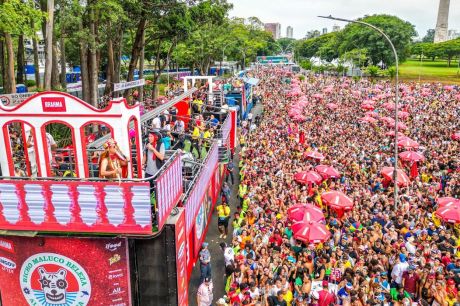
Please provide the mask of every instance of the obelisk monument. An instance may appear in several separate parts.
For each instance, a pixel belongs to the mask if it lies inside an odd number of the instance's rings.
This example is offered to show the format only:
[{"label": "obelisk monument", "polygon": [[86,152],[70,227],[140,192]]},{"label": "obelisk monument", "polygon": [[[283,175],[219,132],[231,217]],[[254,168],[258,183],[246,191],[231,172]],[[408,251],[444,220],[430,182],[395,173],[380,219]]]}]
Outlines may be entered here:
[{"label": "obelisk monument", "polygon": [[439,8],[438,12],[436,28],[435,30],[434,43],[436,43],[443,42],[448,40],[448,22],[449,12],[450,0],[440,0],[439,3]]}]

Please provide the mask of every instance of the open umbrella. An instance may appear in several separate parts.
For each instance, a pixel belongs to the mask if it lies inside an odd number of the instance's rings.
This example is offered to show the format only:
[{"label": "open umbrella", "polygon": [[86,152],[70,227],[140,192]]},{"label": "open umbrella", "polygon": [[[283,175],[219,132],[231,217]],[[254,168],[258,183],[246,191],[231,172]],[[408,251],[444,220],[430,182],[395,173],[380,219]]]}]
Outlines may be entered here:
[{"label": "open umbrella", "polygon": [[454,205],[460,205],[460,200],[452,197],[441,197],[437,199],[437,203],[439,206],[440,207],[446,207]]},{"label": "open umbrella", "polygon": [[397,127],[398,130],[406,130],[407,128],[407,127],[404,123],[400,122],[398,122]]},{"label": "open umbrella", "polygon": [[451,205],[453,206],[439,208],[436,212],[436,215],[440,217],[443,221],[453,223],[460,223],[460,205]]},{"label": "open umbrella", "polygon": [[353,208],[353,203],[352,199],[343,193],[339,191],[329,191],[321,194],[322,201],[323,201],[329,206],[336,209],[340,209],[349,210]]},{"label": "open umbrella", "polygon": [[319,165],[315,167],[315,170],[325,178],[339,178],[341,173],[331,166],[325,165]]},{"label": "open umbrella", "polygon": [[417,152],[411,151],[407,151],[399,153],[399,156],[402,160],[407,161],[417,162],[420,161],[424,161],[425,159],[423,155]]},{"label": "open umbrella", "polygon": [[[407,186],[410,182],[410,180],[408,176],[400,169],[398,169],[397,172],[397,178],[398,186]],[[389,180],[393,180],[394,167],[383,167],[381,171],[382,176]]]},{"label": "open umbrella", "polygon": [[417,149],[419,146],[419,144],[413,140],[407,137],[403,137],[405,138],[399,138],[398,141],[398,147],[403,147],[407,149]]},{"label": "open umbrella", "polygon": [[374,123],[378,121],[377,119],[370,117],[366,117],[368,116],[361,118],[360,117],[359,121],[367,123]]},{"label": "open umbrella", "polygon": [[331,234],[327,229],[325,225],[318,222],[312,221],[307,222],[299,221],[292,224],[291,228],[294,233],[294,238],[301,241],[309,243],[320,243],[325,241],[330,238]]},{"label": "open umbrella", "polygon": [[311,204],[296,204],[292,206],[287,210],[288,218],[293,221],[299,221],[303,220],[310,221],[315,221],[319,222],[324,220],[325,218],[323,213],[321,209]]},{"label": "open umbrella", "polygon": [[[393,130],[390,131],[385,133],[386,136],[393,136],[394,138],[395,134],[395,131]],[[405,135],[400,132],[397,133],[398,137],[398,141],[401,140],[399,137],[406,137]]]},{"label": "open umbrella", "polygon": [[316,151],[310,151],[305,153],[304,156],[304,157],[311,158],[319,160],[323,160],[325,158],[322,154],[315,150]]},{"label": "open umbrella", "polygon": [[393,118],[387,117],[381,117],[380,120],[384,122],[388,125],[394,125],[395,122]]},{"label": "open umbrella", "polygon": [[365,103],[366,104],[361,104],[361,108],[365,110],[374,110],[375,108],[375,106],[374,105]]},{"label": "open umbrella", "polygon": [[452,140],[460,140],[460,131],[453,133],[451,137]]},{"label": "open umbrella", "polygon": [[365,113],[366,118],[367,117],[371,117],[379,119],[377,118],[379,118],[379,114],[375,112],[371,111],[369,111]]},{"label": "open umbrella", "polygon": [[321,175],[314,171],[303,171],[298,173],[297,172],[294,176],[294,179],[298,182],[304,184],[313,184],[311,183],[317,184],[321,183],[323,179]]},{"label": "open umbrella", "polygon": [[325,105],[329,108],[329,109],[334,110],[338,108],[338,105],[333,103],[329,103]]}]

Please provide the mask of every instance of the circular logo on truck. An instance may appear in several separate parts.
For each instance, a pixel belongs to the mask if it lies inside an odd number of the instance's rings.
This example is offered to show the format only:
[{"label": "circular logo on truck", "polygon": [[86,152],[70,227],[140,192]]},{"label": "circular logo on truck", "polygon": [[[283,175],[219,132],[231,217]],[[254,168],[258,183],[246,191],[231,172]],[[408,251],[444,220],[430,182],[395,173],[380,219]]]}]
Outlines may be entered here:
[{"label": "circular logo on truck", "polygon": [[87,306],[91,295],[91,287],[90,280],[86,272],[78,263],[67,257],[53,253],[40,253],[30,257],[23,263],[20,273],[20,282],[23,294],[29,305],[54,306]]}]

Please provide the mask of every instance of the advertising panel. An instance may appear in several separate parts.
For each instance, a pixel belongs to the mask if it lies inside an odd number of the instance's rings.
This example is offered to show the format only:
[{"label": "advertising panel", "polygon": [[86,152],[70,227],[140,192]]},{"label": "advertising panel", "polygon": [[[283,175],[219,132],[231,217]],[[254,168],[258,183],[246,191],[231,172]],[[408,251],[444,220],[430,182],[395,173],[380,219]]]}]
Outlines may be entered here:
[{"label": "advertising panel", "polygon": [[51,306],[55,305],[78,306],[94,305],[115,306],[131,306],[131,298],[129,264],[129,258],[127,244],[127,239],[118,238],[112,239],[87,239],[30,237],[10,237],[4,238],[0,236],[0,243],[7,247],[0,249],[0,292],[3,305],[16,305]]},{"label": "advertising panel", "polygon": [[181,209],[179,217],[176,222],[175,227],[176,256],[177,281],[177,285],[178,305],[184,306],[188,306],[188,287],[187,264],[186,236],[185,229],[185,210]]},{"label": "advertising panel", "polygon": [[156,194],[158,213],[158,229],[160,230],[163,226],[170,214],[172,209],[176,206],[182,194],[183,185],[182,174],[182,164],[180,155],[179,153],[176,157],[164,172],[157,178],[156,183]]},{"label": "advertising panel", "polygon": [[198,178],[195,183],[192,190],[185,201],[186,215],[186,223],[187,235],[191,232],[192,228],[196,221],[198,210],[202,207],[203,197],[205,196],[214,174],[214,171],[218,163],[218,147],[215,142],[212,146],[204,163],[203,169],[201,171]]}]

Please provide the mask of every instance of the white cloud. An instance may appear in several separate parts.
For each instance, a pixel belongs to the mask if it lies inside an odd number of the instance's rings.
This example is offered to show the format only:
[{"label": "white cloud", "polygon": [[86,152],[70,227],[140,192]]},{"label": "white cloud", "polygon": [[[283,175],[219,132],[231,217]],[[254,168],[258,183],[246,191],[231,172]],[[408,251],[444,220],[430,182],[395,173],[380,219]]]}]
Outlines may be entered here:
[{"label": "white cloud", "polygon": [[[327,27],[330,32],[335,23],[343,28],[344,23],[321,19],[316,16],[321,15],[330,15],[349,19],[353,19],[361,17],[365,15],[380,14],[388,14],[395,15],[414,24],[419,35],[423,37],[428,29],[435,28],[439,1],[437,0],[318,0],[228,0],[234,4],[234,9],[231,11],[230,16],[245,17],[256,16],[265,23],[272,22],[279,22],[282,27],[282,36],[286,35],[286,27],[290,25],[294,28],[294,38],[301,38],[305,35],[307,31],[316,29],[321,31],[322,28]],[[460,1],[453,0],[450,4],[449,29],[456,29],[460,31]]]}]

